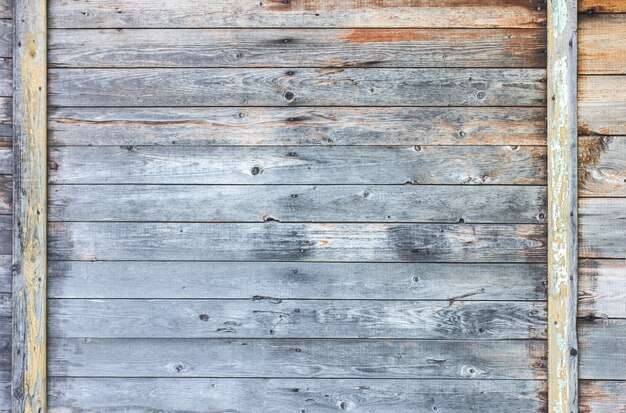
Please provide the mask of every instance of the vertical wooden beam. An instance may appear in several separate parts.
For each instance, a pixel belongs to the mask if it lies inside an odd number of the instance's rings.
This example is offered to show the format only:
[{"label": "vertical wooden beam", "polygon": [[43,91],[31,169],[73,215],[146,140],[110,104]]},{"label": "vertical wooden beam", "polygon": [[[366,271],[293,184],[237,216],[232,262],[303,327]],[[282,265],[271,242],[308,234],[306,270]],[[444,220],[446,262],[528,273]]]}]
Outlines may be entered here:
[{"label": "vertical wooden beam", "polygon": [[14,0],[14,17],[15,31],[13,57],[13,73],[14,165],[13,288],[13,334],[12,339],[13,373],[12,378],[13,412],[46,413],[46,210],[46,185],[47,145],[46,141],[47,41],[46,0]]},{"label": "vertical wooden beam", "polygon": [[576,332],[577,298],[577,91],[577,0],[548,0],[548,201],[549,205],[548,234],[548,324],[548,389],[549,413],[572,413],[578,411],[578,352]]}]

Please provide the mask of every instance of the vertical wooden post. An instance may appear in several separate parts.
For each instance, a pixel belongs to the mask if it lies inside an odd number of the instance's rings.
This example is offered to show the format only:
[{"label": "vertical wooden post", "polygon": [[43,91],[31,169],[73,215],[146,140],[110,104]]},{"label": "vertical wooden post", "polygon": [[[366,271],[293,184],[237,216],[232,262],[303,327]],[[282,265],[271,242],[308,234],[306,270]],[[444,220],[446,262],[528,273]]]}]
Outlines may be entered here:
[{"label": "vertical wooden post", "polygon": [[578,411],[578,352],[576,332],[577,298],[577,91],[577,0],[548,0],[548,128],[547,132],[548,154],[548,195],[549,203],[548,236],[548,324],[548,391],[549,413],[572,413]]},{"label": "vertical wooden post", "polygon": [[13,57],[13,72],[14,166],[13,287],[13,322],[12,349],[13,365],[12,384],[13,412],[46,413],[46,192],[47,138],[46,123],[47,69],[46,0],[14,0],[14,15],[15,31]]}]

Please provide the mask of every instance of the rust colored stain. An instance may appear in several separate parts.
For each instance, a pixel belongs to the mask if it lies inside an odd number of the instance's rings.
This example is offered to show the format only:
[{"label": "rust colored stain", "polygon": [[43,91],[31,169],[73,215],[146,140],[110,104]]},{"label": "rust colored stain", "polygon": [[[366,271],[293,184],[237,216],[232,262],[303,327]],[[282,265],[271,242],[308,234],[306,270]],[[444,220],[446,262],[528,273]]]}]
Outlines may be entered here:
[{"label": "rust colored stain", "polygon": [[422,30],[383,29],[382,30],[374,29],[353,29],[345,36],[341,39],[349,42],[360,43],[389,43],[400,42],[421,41],[430,40],[434,37],[427,32]]},{"label": "rust colored stain", "polygon": [[594,137],[584,138],[580,137],[578,144],[578,158],[579,180],[579,184],[581,187],[585,187],[585,183],[591,178],[590,175],[596,165],[600,162],[602,155],[608,148],[612,138],[604,137]]}]

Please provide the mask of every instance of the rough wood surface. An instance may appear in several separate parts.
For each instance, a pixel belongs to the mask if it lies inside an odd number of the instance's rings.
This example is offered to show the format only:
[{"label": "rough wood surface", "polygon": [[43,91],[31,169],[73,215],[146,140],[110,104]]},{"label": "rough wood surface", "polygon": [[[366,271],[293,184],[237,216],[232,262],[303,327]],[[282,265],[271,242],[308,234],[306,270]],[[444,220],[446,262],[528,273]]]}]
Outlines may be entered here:
[{"label": "rough wood surface", "polygon": [[0,0],[0,18],[12,18],[13,14],[13,0]]},{"label": "rough wood surface", "polygon": [[626,260],[604,259],[582,259],[580,263],[579,275],[580,279],[579,288],[579,308],[578,313],[579,317],[607,318],[626,318]]},{"label": "rough wood surface", "polygon": [[[579,73],[584,74],[626,74],[626,14],[598,14],[596,15],[582,15],[579,19],[578,31],[579,39],[578,57]],[[609,35],[611,41],[607,41]]]},{"label": "rough wood surface", "polygon": [[11,97],[13,94],[12,90],[13,86],[13,68],[12,59],[0,57],[0,97]]},{"label": "rough wood surface", "polygon": [[435,146],[368,147],[240,147],[146,146],[103,147],[58,147],[49,149],[49,183],[56,184],[281,184],[297,185],[342,184],[517,184],[543,185],[546,181],[546,147],[510,146],[501,147]]},{"label": "rough wood surface", "polygon": [[[187,185],[54,185],[49,188],[49,221],[189,221],[193,222],[204,221],[260,222],[273,220],[283,222],[437,222],[494,223],[545,223],[547,205],[545,186],[461,186],[399,185],[394,186],[362,185],[301,186],[287,185],[267,186],[259,185],[209,186]],[[2,191],[0,187],[0,213],[2,210]]]},{"label": "rough wood surface", "polygon": [[13,26],[13,21],[8,19],[0,19],[0,57],[5,58],[12,58],[13,44],[12,45],[13,33],[14,29]]},{"label": "rough wood surface", "polygon": [[54,260],[172,260],[265,261],[320,261],[447,262],[543,262],[546,256],[546,227],[538,224],[476,225],[460,224],[282,224],[271,223],[251,224],[213,223],[109,223],[73,222],[73,223],[49,223],[49,257]]},{"label": "rough wood surface", "polygon": [[579,217],[580,221],[579,238],[579,255],[583,258],[626,258],[626,198],[591,198],[580,200]]},{"label": "rough wood surface", "polygon": [[622,13],[626,12],[626,0],[578,0],[578,13]]},{"label": "rough wood surface", "polygon": [[546,341],[524,340],[498,341],[358,339],[325,339],[309,340],[287,339],[181,339],[60,339],[50,339],[48,369],[50,376],[83,377],[240,377],[293,378],[439,378],[488,379],[544,379],[546,371]]},{"label": "rough wood surface", "polygon": [[0,97],[0,146],[10,146],[12,143],[12,98]]},{"label": "rough wood surface", "polygon": [[[11,399],[11,371],[0,371],[0,413],[11,413],[11,408],[12,404]],[[11,352],[8,348],[6,352]]]},{"label": "rough wood surface", "polygon": [[471,413],[479,405],[481,412],[519,411],[541,413],[546,411],[545,382],[532,380],[499,381],[485,380],[418,380],[334,379],[168,379],[125,378],[51,378],[49,389],[50,413],[62,413],[69,409],[76,413],[96,413],[130,411],[137,413],[150,413],[155,411],[199,413],[206,412],[251,412],[256,410],[268,413],[282,413],[286,411],[314,413],[329,413],[343,410],[366,413],[380,413],[392,407],[395,413]]},{"label": "rough wood surface", "polygon": [[503,301],[546,300],[545,264],[482,264],[418,263],[315,263],[297,262],[279,263],[247,262],[160,262],[71,261],[67,262],[51,261],[49,265],[48,297],[53,298],[246,298],[260,297],[318,299],[443,300],[465,301],[478,300],[496,300]]},{"label": "rough wood surface", "polygon": [[591,320],[579,319],[580,357],[580,379],[622,380],[626,380],[626,319],[599,319]]},{"label": "rough wood surface", "polygon": [[8,215],[12,213],[12,195],[13,187],[12,176],[8,175],[3,175],[5,176],[0,176],[0,215]]},{"label": "rough wood surface", "polygon": [[0,255],[12,255],[12,233],[13,223],[11,215],[0,215]]},{"label": "rough wood surface", "polygon": [[579,140],[578,152],[579,172],[579,197],[626,197],[626,137],[620,136],[581,136]]},{"label": "rough wood surface", "polygon": [[580,380],[580,413],[591,413],[614,412],[626,411],[626,381],[584,380]]},{"label": "rough wood surface", "polygon": [[49,91],[48,95],[51,106],[261,106],[507,106],[541,106],[545,104],[546,85],[545,81],[546,71],[542,69],[389,69],[363,68],[284,69],[264,68],[238,69],[218,68],[214,69],[52,69],[48,71]]},{"label": "rough wood surface", "polygon": [[151,27],[160,28],[197,27],[291,27],[295,24],[301,27],[488,27],[544,27],[546,19],[545,2],[534,0],[392,0],[382,2],[364,2],[360,0],[342,0],[329,2],[325,0],[287,1],[279,0],[226,2],[217,0],[198,2],[194,0],[182,0],[175,2],[164,0],[127,0],[123,2],[107,0],[90,0],[78,2],[70,0],[52,0],[49,7],[50,27],[65,27],[72,28],[91,27],[106,28]]},{"label": "rough wood surface", "polygon": [[404,107],[386,108],[243,108],[181,108],[170,107],[166,108],[93,108],[51,108],[49,112],[49,145],[230,145],[498,145],[546,145],[546,108],[408,108]]},{"label": "rough wood surface", "polygon": [[578,76],[579,93],[578,100],[578,127],[581,135],[588,134],[613,135],[626,135],[626,76],[620,75],[611,76]]},{"label": "rough wood surface", "polygon": [[319,30],[303,29],[193,29],[173,30],[145,29],[117,30],[51,30],[49,40],[49,65],[55,67],[266,67],[270,61],[273,67],[492,67],[530,67],[545,68],[545,29],[497,29],[485,30],[463,29],[323,29]]},{"label": "rough wood surface", "polygon": [[0,147],[0,175],[11,175],[13,172],[13,151],[11,147]]},{"label": "rough wood surface", "polygon": [[0,255],[0,293],[12,293],[12,283],[11,260],[11,255]]}]

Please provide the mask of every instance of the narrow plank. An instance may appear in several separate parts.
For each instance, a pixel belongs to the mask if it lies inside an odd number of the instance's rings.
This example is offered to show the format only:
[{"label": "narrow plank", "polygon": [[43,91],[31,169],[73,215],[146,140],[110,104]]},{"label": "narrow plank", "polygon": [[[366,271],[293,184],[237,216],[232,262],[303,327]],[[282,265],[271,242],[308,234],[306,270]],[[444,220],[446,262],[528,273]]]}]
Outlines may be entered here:
[{"label": "narrow plank", "polygon": [[188,27],[387,27],[540,27],[546,24],[545,5],[542,1],[514,0],[391,0],[384,3],[369,3],[358,0],[345,0],[330,2],[323,0],[299,1],[268,0],[263,2],[249,1],[242,2],[213,0],[199,3],[193,0],[182,0],[176,3],[166,0],[127,0],[122,3],[105,0],[91,0],[76,2],[69,0],[51,0],[49,8],[49,26],[55,28],[121,28],[144,27],[165,28]]},{"label": "narrow plank", "polygon": [[13,0],[0,0],[0,18],[12,18],[13,14]]},{"label": "narrow plank", "polygon": [[318,30],[304,29],[173,29],[89,30],[74,29],[70,30],[51,30],[49,40],[49,63],[51,67],[160,67],[395,67],[545,67],[545,29],[488,29],[484,30],[462,29],[322,29]]},{"label": "narrow plank", "polygon": [[53,298],[242,298],[261,297],[319,299],[353,299],[450,300],[460,301],[477,300],[494,300],[517,301],[546,299],[546,264],[475,264],[405,263],[315,263],[211,262],[182,262],[50,261],[49,266],[48,297]]},{"label": "narrow plank", "polygon": [[13,174],[13,151],[11,147],[0,147],[0,175],[9,175]]},{"label": "narrow plank", "polygon": [[602,319],[590,320],[580,319],[578,325],[580,344],[580,371],[581,379],[602,380],[626,380],[626,319]]},{"label": "narrow plank", "polygon": [[[246,300],[138,300],[134,299],[114,300],[48,300],[48,337],[77,338],[81,337],[100,338],[272,338],[356,338],[467,339],[546,339],[547,310],[545,303],[422,301],[350,301],[286,300],[271,298],[254,298]],[[10,297],[4,297],[8,303],[6,316],[10,316]]]},{"label": "narrow plank", "polygon": [[0,215],[0,255],[12,255],[12,232],[13,224],[11,215]]},{"label": "narrow plank", "polygon": [[579,213],[580,226],[579,233],[579,255],[583,258],[626,258],[626,198],[591,198],[582,200],[581,199]]},{"label": "narrow plank", "polygon": [[59,413],[67,411],[100,413],[131,410],[137,413],[147,413],[156,411],[215,412],[249,412],[258,410],[268,413],[280,413],[285,411],[315,413],[328,413],[342,410],[369,413],[386,411],[391,405],[395,413],[471,413],[479,405],[482,412],[521,411],[539,413],[547,409],[545,397],[545,381],[523,380],[518,381],[466,380],[315,379],[172,379],[118,378],[54,378],[50,380],[49,393],[50,413]]},{"label": "narrow plank", "polygon": [[12,193],[13,189],[12,180],[12,176],[8,175],[0,175],[0,215],[10,215],[12,212]]},{"label": "narrow plank", "polygon": [[626,76],[621,75],[613,76],[578,76],[579,93],[578,102],[578,117],[579,131],[581,135],[589,134],[612,135],[626,135]]},{"label": "narrow plank", "polygon": [[546,108],[457,108],[342,108],[338,107],[320,108],[188,108],[163,108],[100,108],[51,108],[49,112],[49,146],[70,145],[229,145],[478,145],[546,145]]},{"label": "narrow plank", "polygon": [[5,413],[11,413],[11,375],[10,371],[0,371],[0,412]]},{"label": "narrow plank", "polygon": [[96,223],[88,222],[60,223],[49,223],[49,257],[53,260],[184,260],[251,261],[311,261],[458,262],[543,262],[546,257],[546,229],[544,225],[527,224],[485,225],[431,224],[294,224],[170,223]]},{"label": "narrow plank", "polygon": [[0,146],[7,146],[11,145],[12,141],[12,98],[0,97]]},{"label": "narrow plank", "polygon": [[516,184],[546,185],[546,148],[517,146],[495,147],[443,146],[361,147],[247,147],[123,146],[119,147],[58,147],[49,149],[49,182],[53,184],[200,184],[287,184],[291,185],[350,184]]},{"label": "narrow plank", "polygon": [[579,168],[579,197],[626,197],[626,137],[620,136],[581,136],[579,140],[578,154]]},{"label": "narrow plank", "polygon": [[[579,41],[578,54],[579,73],[584,74],[626,74],[626,14],[597,14],[595,15],[581,15],[579,19],[578,30]],[[606,41],[609,33],[611,38],[610,42]]]},{"label": "narrow plank", "polygon": [[578,0],[578,9],[579,13],[622,13],[626,12],[626,0]]},{"label": "narrow plank", "polygon": [[613,412],[626,411],[626,382],[622,381],[603,381],[582,380],[580,383],[580,413],[592,413]]},{"label": "narrow plank", "polygon": [[12,59],[4,57],[0,57],[0,97],[11,97],[13,84],[12,80],[13,76]]},{"label": "narrow plank", "polygon": [[545,69],[379,69],[375,68],[275,69],[260,68],[244,69],[52,69],[48,70],[49,84],[49,100],[51,106],[295,106],[535,106],[545,106]]},{"label": "narrow plank", "polygon": [[335,339],[302,340],[286,339],[215,339],[209,342],[205,339],[50,339],[48,371],[50,376],[81,377],[255,377],[278,378],[429,378],[496,379],[544,379],[546,375],[546,346],[544,341],[524,340],[500,341],[467,341]]},{"label": "narrow plank", "polygon": [[626,318],[626,260],[617,260],[585,259],[580,261],[579,276],[580,281],[579,286],[579,309],[578,313],[579,317],[610,318]]},{"label": "narrow plank", "polygon": [[12,282],[11,259],[11,255],[0,255],[0,293],[11,293],[12,289]]},{"label": "narrow plank", "polygon": [[[287,222],[433,222],[500,223],[545,223],[547,204],[545,186],[424,186],[420,185],[374,186],[333,185],[329,186],[274,186],[120,185],[54,185],[49,188],[49,221],[150,221],[154,222],[175,221],[200,222],[204,221],[253,222],[274,221]],[[0,212],[2,205],[2,193],[0,187]]]},{"label": "narrow plank", "polygon": [[0,18],[0,57],[5,58],[11,58],[12,56],[13,44],[12,46],[13,32],[13,21],[9,19],[4,19]]},{"label": "narrow plank", "polygon": [[[9,332],[11,330],[3,329],[3,333],[0,336],[0,372],[11,372],[12,365],[11,356],[11,336]],[[2,323],[2,327],[8,327],[8,325]],[[5,322],[8,320],[4,320]]]}]

